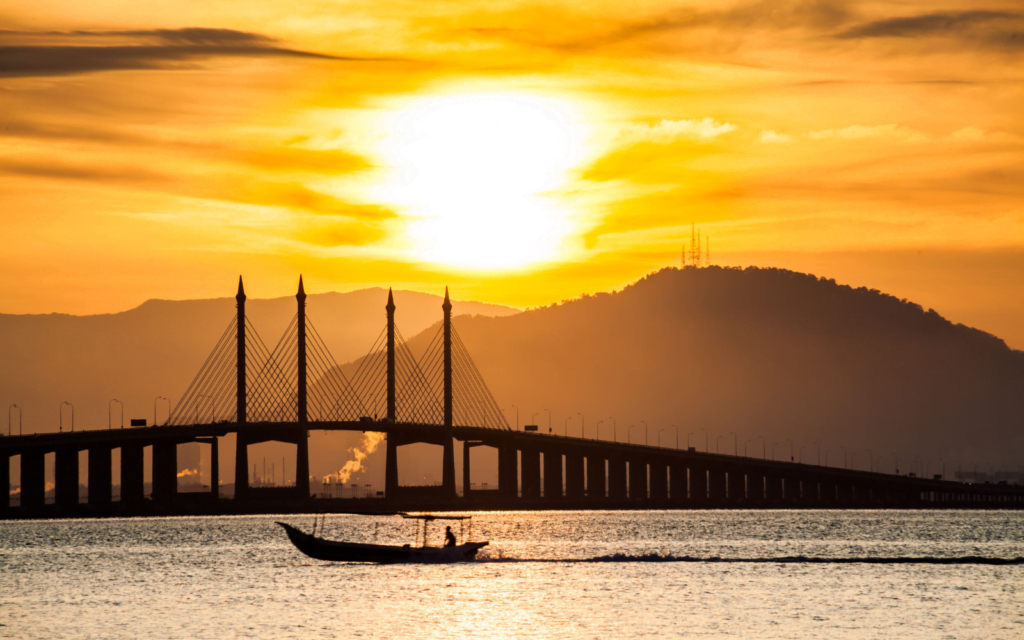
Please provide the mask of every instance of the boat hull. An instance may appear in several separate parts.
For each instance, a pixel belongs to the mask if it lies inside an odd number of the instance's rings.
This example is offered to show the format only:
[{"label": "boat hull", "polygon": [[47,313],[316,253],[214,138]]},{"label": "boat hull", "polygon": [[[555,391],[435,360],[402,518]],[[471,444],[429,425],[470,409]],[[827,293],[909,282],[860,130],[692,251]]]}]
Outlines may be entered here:
[{"label": "boat hull", "polygon": [[352,543],[327,540],[313,536],[285,523],[277,522],[285,531],[289,539],[296,548],[309,557],[323,561],[360,562],[384,564],[399,563],[444,563],[463,562],[473,560],[480,549],[490,543],[476,542],[446,547],[419,547]]}]

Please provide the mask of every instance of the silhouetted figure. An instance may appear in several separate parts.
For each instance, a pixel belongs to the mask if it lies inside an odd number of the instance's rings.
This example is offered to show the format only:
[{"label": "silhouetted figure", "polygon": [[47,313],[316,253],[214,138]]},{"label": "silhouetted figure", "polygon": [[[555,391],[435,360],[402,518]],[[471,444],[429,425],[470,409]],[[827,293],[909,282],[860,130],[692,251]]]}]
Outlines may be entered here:
[{"label": "silhouetted figure", "polygon": [[456,538],[453,533],[450,526],[446,527],[445,540],[444,547],[456,546]]}]

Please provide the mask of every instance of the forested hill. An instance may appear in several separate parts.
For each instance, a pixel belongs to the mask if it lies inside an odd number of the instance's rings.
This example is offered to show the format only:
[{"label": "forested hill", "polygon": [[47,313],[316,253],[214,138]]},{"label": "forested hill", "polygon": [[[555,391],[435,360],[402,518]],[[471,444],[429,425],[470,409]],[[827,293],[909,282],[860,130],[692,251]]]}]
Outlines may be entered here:
[{"label": "forested hill", "polygon": [[[779,458],[788,457],[792,439],[794,457],[817,461],[817,441],[832,465],[846,453],[857,467],[869,467],[869,448],[877,466],[892,470],[897,453],[908,470],[915,456],[927,459],[933,472],[942,458],[948,464],[978,462],[1018,464],[1024,455],[1024,352],[1010,350],[998,337],[947,321],[936,312],[874,290],[856,289],[810,275],[775,269],[709,267],[701,269],[664,269],[614,293],[587,296],[503,318],[457,317],[456,327],[512,423],[516,403],[523,423],[534,419],[546,428],[550,409],[553,430],[579,434],[582,412],[588,438],[593,436],[599,420],[603,439],[616,430],[620,439],[642,438],[646,421],[652,443],[660,429],[662,442],[673,440],[676,424],[682,440],[704,449],[706,436],[709,450],[761,452],[771,455],[773,442]],[[435,326],[414,340],[414,348],[434,334]]]}]

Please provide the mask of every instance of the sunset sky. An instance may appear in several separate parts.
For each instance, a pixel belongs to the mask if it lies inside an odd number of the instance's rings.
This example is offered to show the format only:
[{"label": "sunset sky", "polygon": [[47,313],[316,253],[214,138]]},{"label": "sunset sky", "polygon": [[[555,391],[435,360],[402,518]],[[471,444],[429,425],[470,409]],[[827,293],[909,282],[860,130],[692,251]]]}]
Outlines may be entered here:
[{"label": "sunset sky", "polygon": [[527,307],[621,286],[657,268],[676,265],[694,224],[708,237],[714,264],[786,267],[892,293],[1024,346],[1024,2],[573,2],[328,2],[282,1],[66,2],[6,2],[0,12],[0,209],[4,244],[0,257],[0,313],[101,313],[125,310],[148,299],[232,296],[239,272],[251,297],[292,295],[300,271],[310,293],[382,285],[439,293],[449,284],[457,297]]}]

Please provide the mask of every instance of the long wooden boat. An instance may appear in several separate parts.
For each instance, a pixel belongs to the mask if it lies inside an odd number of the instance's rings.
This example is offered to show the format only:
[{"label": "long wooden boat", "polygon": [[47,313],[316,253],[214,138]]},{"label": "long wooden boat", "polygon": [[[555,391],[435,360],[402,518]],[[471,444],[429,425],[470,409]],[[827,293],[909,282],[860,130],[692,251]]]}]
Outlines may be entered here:
[{"label": "long wooden boat", "polygon": [[293,526],[282,522],[277,522],[285,531],[289,539],[298,550],[312,558],[324,561],[361,562],[385,564],[396,563],[449,563],[470,561],[474,559],[478,551],[490,542],[470,542],[459,545],[440,547],[421,547],[357,543],[328,540],[308,534]]}]

